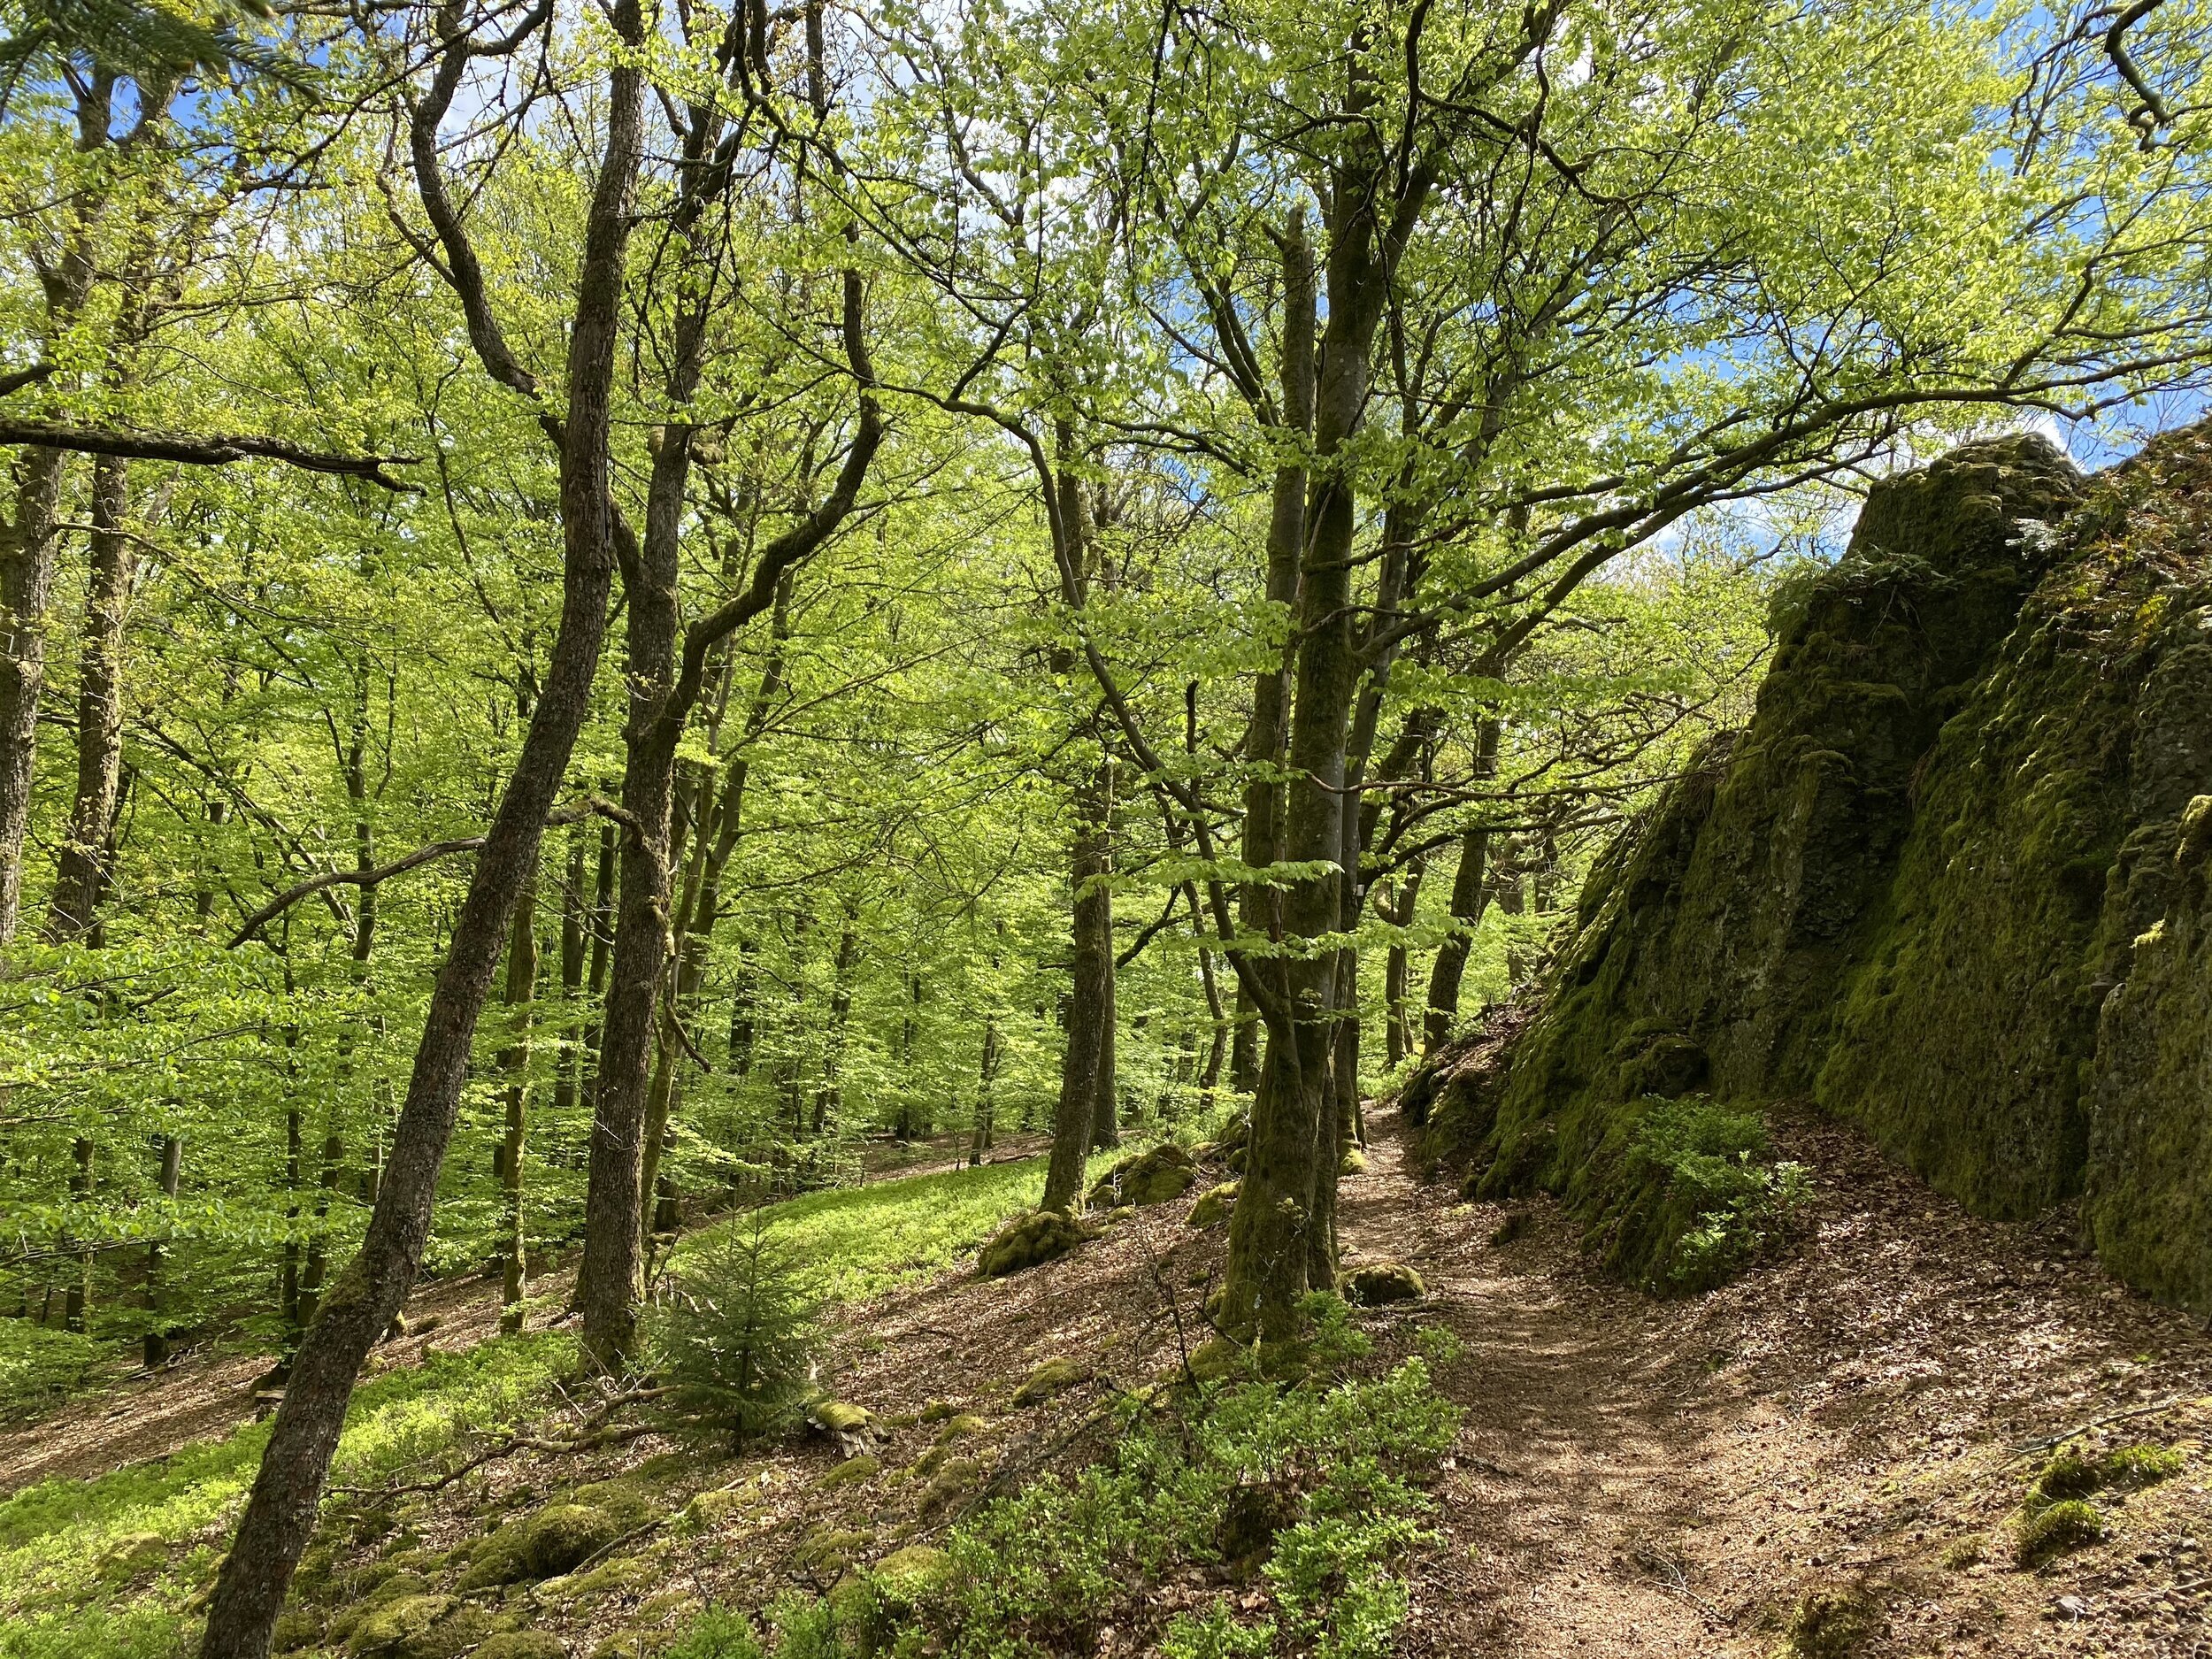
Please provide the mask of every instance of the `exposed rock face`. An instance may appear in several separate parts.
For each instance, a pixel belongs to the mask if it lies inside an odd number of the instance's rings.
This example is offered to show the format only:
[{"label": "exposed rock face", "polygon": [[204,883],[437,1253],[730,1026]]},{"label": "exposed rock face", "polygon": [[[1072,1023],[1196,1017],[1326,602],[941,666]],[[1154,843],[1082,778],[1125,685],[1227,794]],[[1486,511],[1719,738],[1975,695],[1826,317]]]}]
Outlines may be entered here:
[{"label": "exposed rock face", "polygon": [[1974,444],[1872,491],[1846,558],[1778,609],[1777,649],[1750,727],[1712,749],[1599,864],[1536,1018],[1436,1087],[1430,1150],[1475,1164],[1477,1189],[1497,1194],[1540,1184],[1577,1198],[1648,1098],[1704,1092],[1734,1103],[1804,1096],[1856,1123],[1933,1184],[1986,1214],[2021,1218],[2079,1195],[2092,1240],[2114,1269],[2158,1294],[2212,1309],[2212,956],[2202,873],[2212,816],[2188,817],[2212,776],[2212,437],[2193,430],[2087,483],[2039,439]]}]

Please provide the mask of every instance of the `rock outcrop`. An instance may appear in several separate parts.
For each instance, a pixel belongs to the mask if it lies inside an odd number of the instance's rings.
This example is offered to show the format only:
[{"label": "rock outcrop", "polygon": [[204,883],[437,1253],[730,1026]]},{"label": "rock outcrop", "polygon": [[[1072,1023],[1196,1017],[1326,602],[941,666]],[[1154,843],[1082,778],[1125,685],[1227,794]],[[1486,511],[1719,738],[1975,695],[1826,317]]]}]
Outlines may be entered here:
[{"label": "rock outcrop", "polygon": [[1599,862],[1532,1018],[1417,1083],[1432,1156],[1472,1166],[1474,1189],[1494,1195],[1543,1186],[1599,1210],[1612,1156],[1655,1099],[1707,1094],[1732,1106],[1803,1098],[1861,1125],[1892,1155],[1981,1213],[2020,1219],[2079,1198],[2088,1239],[2116,1272],[2161,1296],[2212,1311],[2212,931],[2203,875],[2212,835],[2212,432],[2193,428],[2088,481],[2032,436],[1975,444],[1872,490],[1846,557],[1778,605],[1776,652],[1748,728],[1715,744]]}]

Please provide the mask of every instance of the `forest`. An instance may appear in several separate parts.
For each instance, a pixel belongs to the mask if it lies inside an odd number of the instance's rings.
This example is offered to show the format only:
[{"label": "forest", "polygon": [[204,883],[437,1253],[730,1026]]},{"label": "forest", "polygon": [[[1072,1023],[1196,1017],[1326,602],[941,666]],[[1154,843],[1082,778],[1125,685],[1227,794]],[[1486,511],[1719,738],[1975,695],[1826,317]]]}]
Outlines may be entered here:
[{"label": "forest", "polygon": [[0,0],[0,1656],[753,1659],[766,1655],[2174,1653],[2212,1637],[2201,1555],[2212,1423],[2212,1040],[2195,861],[2212,842],[2206,386],[2212,385],[2212,12],[2200,0]]}]

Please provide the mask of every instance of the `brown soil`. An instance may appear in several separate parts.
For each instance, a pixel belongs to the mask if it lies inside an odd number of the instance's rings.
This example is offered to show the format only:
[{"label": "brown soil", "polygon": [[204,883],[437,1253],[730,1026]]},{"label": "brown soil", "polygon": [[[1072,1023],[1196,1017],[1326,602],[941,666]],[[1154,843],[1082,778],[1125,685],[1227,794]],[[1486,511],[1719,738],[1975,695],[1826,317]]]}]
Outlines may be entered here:
[{"label": "brown soil", "polygon": [[[1409,1261],[1430,1287],[1425,1302],[1365,1316],[1384,1356],[1406,1350],[1417,1325],[1448,1324],[1465,1348],[1437,1377],[1466,1418],[1438,1484],[1437,1541],[1413,1566],[1414,1609],[1398,1646],[1404,1655],[1772,1655],[1801,1596],[1838,1586],[1864,1597],[1887,1631],[1864,1655],[2212,1655],[2211,1340],[2187,1317],[2132,1297],[2070,1248],[2065,1231],[1978,1222],[1887,1165],[1851,1132],[1812,1120],[1783,1123],[1777,1141],[1812,1171],[1813,1195],[1800,1240],[1732,1286],[1691,1302],[1659,1302],[1594,1277],[1554,1207],[1463,1204],[1447,1184],[1412,1179],[1395,1117],[1379,1118],[1368,1173],[1345,1181],[1341,1211],[1348,1261]],[[807,1550],[838,1532],[858,1560],[936,1534],[970,1502],[1096,1453],[1096,1408],[1110,1383],[1155,1378],[1199,1340],[1196,1309],[1219,1268],[1223,1233],[1187,1228],[1187,1200],[1122,1217],[1074,1257],[990,1284],[959,1274],[852,1312],[824,1379],[883,1424],[882,1472],[864,1482],[824,1485],[842,1454],[819,1436],[722,1463],[651,1436],[583,1456],[505,1458],[403,1515],[402,1534],[347,1550],[441,1549],[483,1529],[487,1511],[647,1461],[673,1505],[702,1489],[736,1494],[710,1526],[667,1525],[613,1552],[645,1555],[640,1581],[578,1596],[572,1580],[517,1594],[517,1605],[587,1655],[611,1636],[672,1626],[708,1599],[757,1605],[787,1586],[826,1589],[843,1568]],[[2069,1436],[2185,1448],[2185,1471],[2145,1491],[2101,1496],[2108,1539],[2031,1572],[2013,1564],[2008,1528],[2047,1445]],[[211,1370],[152,1411],[158,1386],[122,1404],[135,1455],[156,1449],[164,1428],[202,1432],[219,1381]],[[983,1418],[941,1455],[976,1460],[978,1482],[951,1505],[924,1510],[918,1463],[937,1448],[931,1404]],[[1015,1409],[1010,1394],[1039,1361],[1064,1356],[1094,1367],[1099,1379],[1045,1405]],[[430,1342],[465,1340],[490,1315],[480,1286],[477,1312],[455,1310]],[[1154,1618],[1213,1593],[1195,1579],[1162,1588]],[[1134,1630],[1102,1637],[1102,1654],[1141,1651]],[[72,1445],[100,1431],[96,1414],[62,1432]],[[82,1468],[118,1462],[125,1448],[110,1439]],[[1509,1213],[1522,1217],[1509,1242],[1490,1242]]]}]

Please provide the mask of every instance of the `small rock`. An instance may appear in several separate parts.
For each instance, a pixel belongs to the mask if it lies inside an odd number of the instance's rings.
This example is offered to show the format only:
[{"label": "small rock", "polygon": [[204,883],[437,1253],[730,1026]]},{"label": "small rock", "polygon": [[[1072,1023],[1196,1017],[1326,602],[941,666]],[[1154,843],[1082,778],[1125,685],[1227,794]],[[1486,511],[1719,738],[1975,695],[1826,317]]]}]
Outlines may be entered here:
[{"label": "small rock", "polygon": [[988,1279],[1006,1276],[1068,1255],[1090,1236],[1079,1222],[1064,1211],[1041,1210],[1018,1216],[985,1245],[979,1257],[979,1276]]},{"label": "small rock", "polygon": [[1194,1204],[1187,1218],[1187,1225],[1194,1228],[1207,1228],[1225,1224],[1228,1221],[1234,1206],[1240,1184],[1235,1180],[1215,1186],[1202,1195]]},{"label": "small rock", "polygon": [[1093,1374],[1089,1368],[1071,1359],[1057,1357],[1044,1361],[1033,1369],[1011,1397],[1015,1408],[1022,1408],[1044,1402],[1088,1381]]},{"label": "small rock", "polygon": [[861,1455],[849,1459],[834,1466],[820,1478],[817,1485],[823,1489],[833,1489],[867,1483],[881,1472],[882,1464],[879,1458],[872,1455]]},{"label": "small rock", "polygon": [[1357,1305],[1369,1306],[1422,1299],[1426,1294],[1425,1283],[1414,1268],[1397,1263],[1382,1263],[1354,1269],[1343,1276],[1340,1289],[1347,1300]]}]

